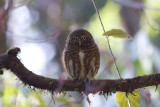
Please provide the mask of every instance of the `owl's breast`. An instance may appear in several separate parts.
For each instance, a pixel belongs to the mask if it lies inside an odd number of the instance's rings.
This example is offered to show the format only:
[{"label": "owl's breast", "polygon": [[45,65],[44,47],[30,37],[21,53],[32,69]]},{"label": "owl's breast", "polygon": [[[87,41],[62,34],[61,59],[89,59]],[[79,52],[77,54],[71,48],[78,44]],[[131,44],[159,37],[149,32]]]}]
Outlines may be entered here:
[{"label": "owl's breast", "polygon": [[83,51],[80,51],[79,54],[79,58],[81,67],[80,70],[81,70],[80,73],[80,78],[84,78],[85,68],[84,62],[85,58],[84,60],[85,55]]}]

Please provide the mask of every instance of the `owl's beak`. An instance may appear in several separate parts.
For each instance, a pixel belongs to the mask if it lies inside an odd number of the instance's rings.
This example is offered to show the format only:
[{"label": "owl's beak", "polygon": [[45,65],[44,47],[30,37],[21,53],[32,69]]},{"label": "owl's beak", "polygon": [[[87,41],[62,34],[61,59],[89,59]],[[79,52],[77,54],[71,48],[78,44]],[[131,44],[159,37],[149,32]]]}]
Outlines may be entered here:
[{"label": "owl's beak", "polygon": [[79,44],[81,47],[81,40],[79,40]]}]

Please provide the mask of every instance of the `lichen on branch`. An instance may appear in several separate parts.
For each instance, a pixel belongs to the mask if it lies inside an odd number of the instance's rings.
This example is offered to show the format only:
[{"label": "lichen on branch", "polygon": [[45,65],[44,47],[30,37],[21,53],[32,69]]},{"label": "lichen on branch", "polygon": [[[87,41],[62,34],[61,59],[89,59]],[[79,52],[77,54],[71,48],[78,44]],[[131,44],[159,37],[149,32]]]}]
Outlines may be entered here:
[{"label": "lichen on branch", "polygon": [[92,93],[94,94],[99,92],[100,94],[113,93],[117,92],[118,91],[127,92],[131,92],[135,89],[142,88],[150,86],[158,86],[158,84],[160,84],[160,73],[148,75],[135,77],[133,78],[123,79],[109,80],[111,79],[101,80],[92,80],[88,82],[77,80],[64,80],[48,78],[34,73],[26,68],[17,57],[17,56],[20,51],[20,49],[18,48],[14,48],[9,50],[4,54],[1,54],[0,57],[0,73],[3,74],[2,71],[3,68],[8,69],[16,75],[23,83],[27,85],[32,86],[39,89],[46,90],[54,92],[59,92],[74,91],[87,94]]}]

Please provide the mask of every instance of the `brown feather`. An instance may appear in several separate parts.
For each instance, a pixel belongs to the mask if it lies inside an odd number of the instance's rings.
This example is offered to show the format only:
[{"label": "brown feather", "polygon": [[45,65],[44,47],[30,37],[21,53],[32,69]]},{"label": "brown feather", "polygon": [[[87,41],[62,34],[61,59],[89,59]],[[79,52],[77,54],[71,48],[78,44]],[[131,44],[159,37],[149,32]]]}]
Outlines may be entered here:
[{"label": "brown feather", "polygon": [[[66,41],[66,45],[63,54],[64,62],[64,66],[70,77],[74,79],[82,79],[82,80],[86,79],[90,79],[90,80],[94,78],[94,77],[97,73],[99,69],[100,65],[100,55],[99,50],[91,34],[87,31],[83,29],[79,29],[74,31],[69,34]],[[84,39],[83,41],[82,37],[86,37]]]}]

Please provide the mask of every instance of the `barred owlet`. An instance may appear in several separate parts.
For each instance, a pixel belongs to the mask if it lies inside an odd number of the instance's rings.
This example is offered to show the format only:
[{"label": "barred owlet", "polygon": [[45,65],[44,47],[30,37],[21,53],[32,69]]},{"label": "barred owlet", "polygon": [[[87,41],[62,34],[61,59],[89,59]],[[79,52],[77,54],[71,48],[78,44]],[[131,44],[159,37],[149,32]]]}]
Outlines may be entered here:
[{"label": "barred owlet", "polygon": [[72,79],[79,80],[77,79],[83,80],[87,79],[90,80],[94,78],[94,77],[97,73],[100,66],[100,55],[99,50],[92,36],[87,30],[81,29],[77,29],[69,34],[67,38],[65,47],[63,55],[64,61],[64,66],[69,75]]}]

